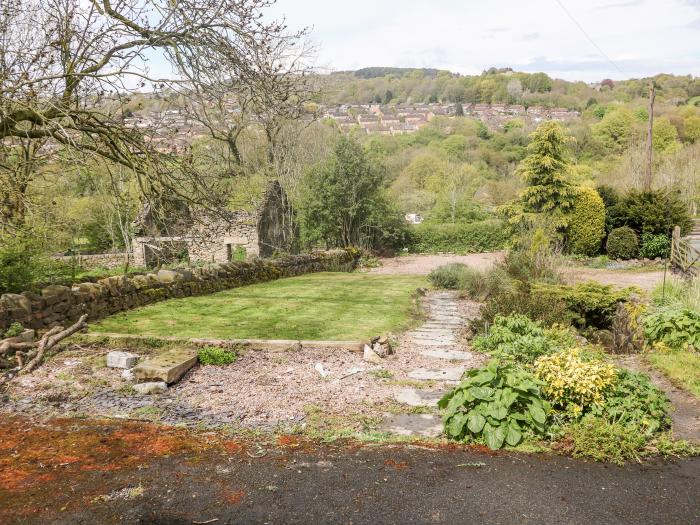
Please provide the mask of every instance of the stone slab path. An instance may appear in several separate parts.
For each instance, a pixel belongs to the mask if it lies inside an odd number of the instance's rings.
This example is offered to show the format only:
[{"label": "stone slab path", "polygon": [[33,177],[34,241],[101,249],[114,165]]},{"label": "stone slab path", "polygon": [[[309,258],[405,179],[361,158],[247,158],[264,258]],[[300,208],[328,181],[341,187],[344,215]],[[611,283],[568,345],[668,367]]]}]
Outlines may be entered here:
[{"label": "stone slab path", "polygon": [[[409,343],[420,350],[420,355],[431,359],[435,363],[408,372],[407,379],[416,382],[425,382],[425,387],[405,388],[394,394],[394,400],[409,407],[436,408],[440,398],[459,382],[465,371],[481,364],[480,358],[465,349],[461,342],[460,332],[469,320],[460,311],[457,294],[448,290],[429,293],[424,300],[424,305],[428,311],[426,322],[420,327],[409,333]],[[388,415],[379,427],[383,431],[405,436],[428,437],[437,437],[441,435],[443,427],[441,418],[434,414],[412,414],[408,409],[406,414]]]}]

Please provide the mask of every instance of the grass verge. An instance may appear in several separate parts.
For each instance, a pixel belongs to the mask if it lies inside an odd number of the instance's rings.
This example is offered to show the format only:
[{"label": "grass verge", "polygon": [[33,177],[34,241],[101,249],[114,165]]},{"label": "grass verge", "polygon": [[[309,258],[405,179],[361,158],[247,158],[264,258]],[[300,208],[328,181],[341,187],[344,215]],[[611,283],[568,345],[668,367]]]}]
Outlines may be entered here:
[{"label": "grass verge", "polygon": [[651,365],[658,369],[672,381],[700,399],[700,353],[689,351],[672,351],[670,352],[654,352],[647,354],[647,358]]},{"label": "grass verge", "polygon": [[93,326],[94,331],[127,334],[140,334],[152,336],[201,337],[229,339],[358,340],[363,340],[375,335],[409,328],[414,317],[414,290],[427,284],[424,278],[413,276],[389,276],[354,273],[317,273],[248,286],[204,296],[170,300],[109,317]]}]

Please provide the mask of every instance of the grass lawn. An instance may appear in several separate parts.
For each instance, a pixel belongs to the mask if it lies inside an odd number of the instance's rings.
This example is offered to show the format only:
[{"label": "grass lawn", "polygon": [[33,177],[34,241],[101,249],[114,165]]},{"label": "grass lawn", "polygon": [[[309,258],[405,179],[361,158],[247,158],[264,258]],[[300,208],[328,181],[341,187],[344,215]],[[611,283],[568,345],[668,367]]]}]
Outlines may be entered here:
[{"label": "grass lawn", "polygon": [[169,300],[106,318],[92,327],[93,331],[156,336],[203,337],[228,339],[363,340],[373,336],[407,328],[412,322],[412,291],[428,285],[423,277],[370,275],[358,273],[316,273],[238,288],[210,295]]},{"label": "grass lawn", "polygon": [[689,351],[676,351],[667,353],[649,353],[647,356],[650,363],[665,374],[671,380],[696,396],[700,399],[700,354]]}]

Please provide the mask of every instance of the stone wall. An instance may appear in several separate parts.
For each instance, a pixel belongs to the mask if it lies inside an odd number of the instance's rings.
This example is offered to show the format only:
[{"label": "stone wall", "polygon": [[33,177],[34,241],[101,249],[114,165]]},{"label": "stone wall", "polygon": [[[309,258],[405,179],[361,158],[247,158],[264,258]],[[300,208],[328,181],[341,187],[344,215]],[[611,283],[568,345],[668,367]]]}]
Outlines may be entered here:
[{"label": "stone wall", "polygon": [[104,254],[80,255],[73,256],[56,256],[54,259],[70,265],[75,264],[81,268],[85,269],[104,268],[111,269],[124,266],[128,256],[133,265],[133,259],[130,254],[124,253],[106,253]]},{"label": "stone wall", "polygon": [[84,313],[88,313],[90,321],[94,321],[115,313],[172,298],[203,295],[250,284],[319,271],[349,271],[356,266],[359,254],[354,248],[280,258],[218,264],[203,267],[168,270],[133,277],[115,276],[103,279],[95,283],[80,283],[70,287],[55,285],[44,288],[40,293],[24,292],[20,294],[5,294],[0,297],[0,331],[4,331],[14,322],[19,322],[26,328],[43,329],[56,325],[65,325],[75,321]]}]

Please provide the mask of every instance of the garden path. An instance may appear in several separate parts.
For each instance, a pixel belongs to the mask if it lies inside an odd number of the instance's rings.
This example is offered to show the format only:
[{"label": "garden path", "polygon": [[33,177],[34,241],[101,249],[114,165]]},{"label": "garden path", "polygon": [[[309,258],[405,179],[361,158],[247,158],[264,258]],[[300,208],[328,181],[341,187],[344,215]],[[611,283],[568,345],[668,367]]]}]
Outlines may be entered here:
[{"label": "garden path", "polygon": [[395,400],[411,407],[404,413],[386,416],[381,426],[382,430],[401,435],[431,437],[439,436],[442,432],[442,420],[438,415],[431,413],[419,413],[424,411],[428,412],[437,407],[437,403],[450,387],[458,383],[466,370],[482,365],[482,358],[466,350],[460,340],[460,334],[471,312],[463,312],[459,307],[457,293],[450,291],[429,292],[423,303],[428,309],[428,320],[419,328],[407,334],[407,344],[417,349],[420,355],[431,360],[434,365],[412,369],[406,377],[414,383],[424,383],[417,387],[408,387],[394,393]]}]

